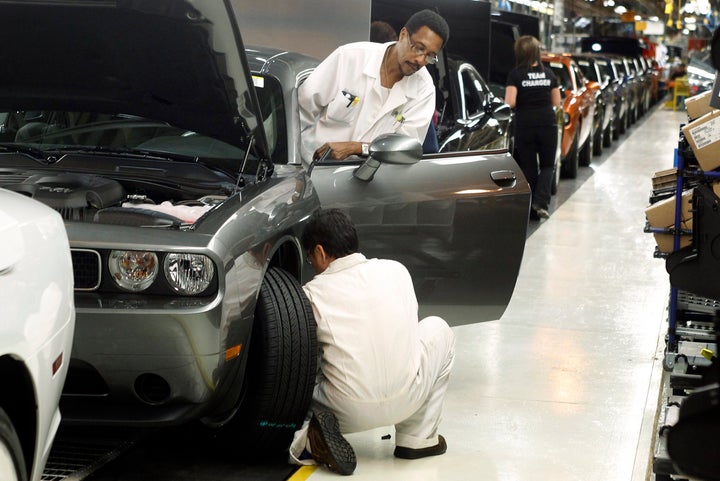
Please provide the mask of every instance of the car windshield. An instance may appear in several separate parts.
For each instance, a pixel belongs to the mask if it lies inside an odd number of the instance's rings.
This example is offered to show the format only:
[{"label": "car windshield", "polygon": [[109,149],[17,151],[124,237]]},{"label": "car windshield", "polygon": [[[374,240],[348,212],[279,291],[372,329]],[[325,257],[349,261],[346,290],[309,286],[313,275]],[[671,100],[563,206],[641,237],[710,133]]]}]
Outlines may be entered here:
[{"label": "car windshield", "polygon": [[0,112],[0,139],[6,150],[13,145],[20,147],[30,147],[42,151],[55,150],[64,151],[81,150],[86,151],[91,150],[148,153],[146,152],[164,153],[194,160],[201,159],[224,159],[241,158],[244,154],[243,150],[218,140],[183,129],[178,128],[166,123],[132,115],[60,111],[27,111]]}]

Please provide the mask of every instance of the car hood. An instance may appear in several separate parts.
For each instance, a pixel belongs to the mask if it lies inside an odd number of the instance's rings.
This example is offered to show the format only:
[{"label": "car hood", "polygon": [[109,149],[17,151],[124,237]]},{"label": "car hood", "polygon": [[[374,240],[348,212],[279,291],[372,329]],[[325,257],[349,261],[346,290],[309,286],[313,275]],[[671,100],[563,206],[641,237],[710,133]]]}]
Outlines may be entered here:
[{"label": "car hood", "polygon": [[229,1],[217,0],[33,0],[0,1],[0,64],[4,67],[0,79],[0,111],[29,110],[64,110],[130,114],[170,123],[178,127],[209,136],[238,147],[245,147],[254,132],[263,137],[255,148],[264,146],[264,138],[257,114],[256,99],[241,39]]}]

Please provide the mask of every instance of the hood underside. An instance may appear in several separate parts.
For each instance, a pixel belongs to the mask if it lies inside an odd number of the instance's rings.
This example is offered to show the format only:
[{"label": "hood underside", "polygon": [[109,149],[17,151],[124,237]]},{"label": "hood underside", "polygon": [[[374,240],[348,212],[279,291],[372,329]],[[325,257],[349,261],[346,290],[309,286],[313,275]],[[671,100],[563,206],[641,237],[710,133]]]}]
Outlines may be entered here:
[{"label": "hood underside", "polygon": [[0,76],[0,111],[33,110],[62,110],[129,114],[167,122],[178,127],[209,136],[241,148],[258,125],[254,96],[241,41],[226,2],[219,0],[78,0],[72,1],[0,0],[0,64],[3,72]]}]

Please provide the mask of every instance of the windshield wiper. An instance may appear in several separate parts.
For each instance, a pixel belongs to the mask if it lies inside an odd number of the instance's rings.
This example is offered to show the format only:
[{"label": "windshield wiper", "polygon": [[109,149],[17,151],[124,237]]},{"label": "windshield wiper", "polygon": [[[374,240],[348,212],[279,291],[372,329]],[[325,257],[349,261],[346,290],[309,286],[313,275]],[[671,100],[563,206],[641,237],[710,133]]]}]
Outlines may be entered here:
[{"label": "windshield wiper", "polygon": [[57,158],[53,155],[45,151],[35,147],[23,144],[9,143],[0,143],[0,150],[7,152],[19,153],[27,155],[31,157],[35,160],[45,162],[43,163],[50,164],[56,162]]},{"label": "windshield wiper", "polygon": [[109,155],[114,155],[126,157],[133,157],[146,159],[163,160],[172,160],[186,162],[199,162],[199,157],[169,152],[117,147],[101,146],[67,146],[65,147],[54,147],[45,151],[57,154],[77,153],[81,153]]}]

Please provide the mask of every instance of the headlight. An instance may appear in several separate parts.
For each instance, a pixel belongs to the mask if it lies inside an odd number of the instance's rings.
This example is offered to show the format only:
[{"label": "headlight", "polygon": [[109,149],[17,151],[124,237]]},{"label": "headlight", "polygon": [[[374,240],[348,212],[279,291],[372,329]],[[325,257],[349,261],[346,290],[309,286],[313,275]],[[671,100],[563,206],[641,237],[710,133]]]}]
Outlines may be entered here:
[{"label": "headlight", "polygon": [[174,290],[184,295],[194,295],[203,292],[211,283],[214,273],[214,266],[210,258],[206,256],[197,254],[177,253],[171,253],[166,256],[164,263],[164,269],[165,275],[169,283]]},{"label": "headlight", "polygon": [[134,292],[142,291],[148,288],[153,282],[157,275],[158,269],[158,259],[156,254],[152,252],[142,251],[120,251],[114,250],[110,252],[108,265],[111,275],[117,285],[126,290]]}]

